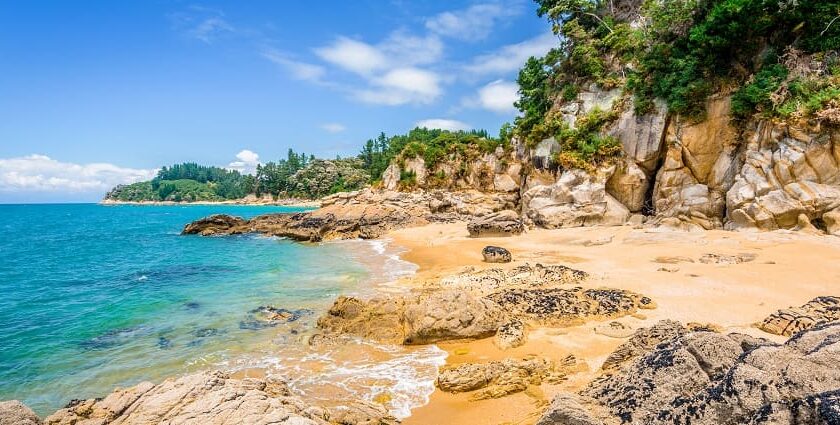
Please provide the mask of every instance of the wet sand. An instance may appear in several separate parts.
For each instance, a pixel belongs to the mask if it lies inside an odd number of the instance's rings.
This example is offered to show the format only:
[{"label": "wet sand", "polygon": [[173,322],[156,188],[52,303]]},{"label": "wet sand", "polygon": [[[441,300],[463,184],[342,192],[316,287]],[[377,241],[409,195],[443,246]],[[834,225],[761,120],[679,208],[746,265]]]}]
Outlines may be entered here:
[{"label": "wet sand", "polygon": [[[632,329],[648,326],[662,319],[715,324],[727,332],[741,332],[781,342],[787,338],[764,333],[752,325],[777,309],[802,304],[819,295],[840,295],[840,238],[784,231],[757,233],[716,231],[692,232],[616,227],[533,230],[520,236],[470,239],[463,222],[398,230],[389,234],[396,245],[407,249],[402,258],[419,266],[416,276],[398,281],[400,285],[416,286],[462,270],[466,267],[486,268],[494,266],[482,262],[481,249],[487,245],[503,246],[512,252],[514,262],[500,266],[507,268],[525,263],[562,264],[588,272],[591,276],[583,287],[607,287],[631,290],[650,297],[657,303],[657,308],[614,320]],[[532,354],[557,359],[572,354],[589,366],[559,385],[543,385],[518,394],[493,400],[469,401],[469,394],[451,394],[435,390],[427,406],[415,409],[404,424],[531,424],[537,420],[542,409],[558,391],[576,391],[590,381],[608,354],[627,338],[596,334],[596,329],[609,323],[594,321],[575,327],[530,329],[527,344],[512,350],[500,351],[489,339],[438,344],[449,353],[447,364],[486,361]],[[699,258],[707,254],[754,256],[753,260],[737,264],[702,263]]]}]

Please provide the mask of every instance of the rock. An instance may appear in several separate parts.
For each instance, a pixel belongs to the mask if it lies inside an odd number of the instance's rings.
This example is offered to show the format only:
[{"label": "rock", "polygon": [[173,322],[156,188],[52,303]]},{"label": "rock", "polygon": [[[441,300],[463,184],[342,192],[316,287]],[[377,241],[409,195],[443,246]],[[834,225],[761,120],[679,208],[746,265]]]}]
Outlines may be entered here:
[{"label": "rock", "polygon": [[750,253],[745,253],[734,255],[717,254],[713,253],[707,253],[700,257],[699,262],[706,264],[733,265],[753,261],[758,255]]},{"label": "rock", "polygon": [[0,425],[38,425],[42,424],[41,419],[30,409],[22,403],[16,400],[0,402]]},{"label": "rock", "polygon": [[786,309],[779,310],[771,314],[760,323],[757,326],[764,331],[772,334],[790,336],[796,333],[830,322],[840,320],[840,298],[832,296],[820,296],[799,307],[793,307]]},{"label": "rock", "polygon": [[614,237],[613,235],[609,235],[611,236],[607,236],[583,241],[582,245],[585,246],[597,246],[604,245],[608,244],[612,242]]},{"label": "rock", "polygon": [[400,167],[395,163],[391,163],[386,169],[383,173],[382,178],[382,183],[384,188],[391,191],[396,190],[400,179],[401,173]]},{"label": "rock", "polygon": [[565,393],[560,393],[555,396],[550,405],[545,411],[535,425],[603,425],[603,422],[593,417],[590,413],[588,409],[581,404],[578,398],[571,394]]},{"label": "rock", "polygon": [[552,287],[558,285],[579,283],[584,281],[589,277],[586,272],[561,265],[549,265],[545,266],[538,264],[532,266],[526,263],[506,271],[498,268],[485,269],[477,271],[473,270],[443,278],[438,283],[440,287],[463,289],[486,295],[504,288],[539,287]]},{"label": "rock", "polygon": [[185,226],[181,234],[199,234],[203,236],[217,234],[234,234],[244,232],[247,221],[241,218],[223,214],[218,214],[200,219]]},{"label": "rock", "polygon": [[634,227],[640,227],[644,224],[645,220],[645,216],[641,214],[632,214],[627,221],[627,224]]},{"label": "rock", "polygon": [[632,107],[626,108],[620,117],[614,128],[610,131],[610,135],[617,137],[622,143],[625,154],[648,173],[654,172],[661,155],[664,132],[668,123],[667,114],[667,106],[664,101],[656,99],[653,113],[641,116],[635,114]]},{"label": "rock", "polygon": [[649,187],[651,183],[643,170],[630,159],[618,163],[615,172],[609,179],[606,184],[606,189],[609,195],[613,196],[616,200],[625,206],[631,212],[638,212],[642,210]]},{"label": "rock", "polygon": [[486,246],[482,251],[483,258],[485,262],[492,263],[506,263],[512,261],[512,257],[510,252],[506,249],[501,247],[493,246]]},{"label": "rock", "polygon": [[599,318],[614,318],[635,313],[640,308],[654,308],[655,304],[649,298],[627,291],[615,289],[585,289],[578,287],[569,289],[554,288],[538,289],[506,289],[490,294],[486,298],[495,302],[506,312],[514,317],[530,320],[540,323],[563,326],[582,323],[584,319]]},{"label": "rock", "polygon": [[830,235],[840,236],[840,208],[838,208],[823,214],[822,219],[825,224],[827,233],[832,234]]},{"label": "rock", "polygon": [[444,290],[421,296],[406,305],[404,316],[406,328],[406,333],[402,343],[407,344],[426,344],[438,341],[453,339],[480,338],[492,336],[506,319],[506,315],[497,304],[489,300],[475,297],[462,291]]},{"label": "rock", "polygon": [[505,323],[499,327],[494,337],[494,344],[499,348],[503,350],[519,347],[525,343],[527,338],[526,329],[525,325],[522,321],[514,319]]},{"label": "rock", "polygon": [[[586,387],[581,394],[596,406],[593,410],[606,412],[622,423],[726,425],[769,422],[782,424],[817,423],[836,423],[840,371],[836,367],[840,354],[840,324],[826,324],[798,333],[782,345],[740,334],[725,335],[697,329],[693,331],[675,322],[661,322],[654,327],[659,330],[640,330],[629,342],[618,349],[626,354],[609,356],[626,358]],[[634,356],[626,357],[627,351],[634,351]],[[644,335],[654,338],[638,338]]]},{"label": "rock", "polygon": [[330,424],[351,425],[397,425],[401,422],[391,415],[389,413],[385,407],[379,404],[362,400],[355,400],[343,406],[334,407],[329,409],[328,414]]},{"label": "rock", "polygon": [[403,344],[425,344],[452,339],[482,338],[492,336],[505,319],[505,315],[496,304],[488,300],[477,298],[463,291],[449,290],[442,290],[430,293],[403,297],[380,298],[366,301],[350,297],[339,297],[327,313],[318,319],[318,326],[321,330],[334,334],[350,334],[386,343]]},{"label": "rock", "polygon": [[613,338],[625,338],[634,334],[633,328],[620,322],[612,321],[605,324],[599,324],[594,327],[594,332],[597,334],[607,336]]},{"label": "rock", "polygon": [[605,166],[591,174],[583,170],[564,170],[554,181],[527,186],[522,196],[522,213],[529,223],[546,228],[577,227],[591,225],[623,225],[630,216],[629,210],[605,191],[606,182],[615,170],[615,166]]},{"label": "rock", "polygon": [[275,379],[233,379],[218,370],[191,374],[175,379],[169,379],[157,385],[146,382],[127,389],[118,389],[103,399],[92,399],[83,401],[58,411],[44,420],[47,425],[87,425],[116,423],[130,425],[169,423],[188,424],[282,424],[309,425],[328,424],[328,413],[320,408],[308,405],[293,395],[285,384]]},{"label": "rock", "polygon": [[799,231],[805,233],[817,235],[820,235],[824,233],[814,226],[811,222],[807,215],[803,214],[799,214],[797,218],[797,226],[792,230]]},{"label": "rock", "polygon": [[467,227],[470,237],[508,236],[521,234],[524,230],[524,226],[517,213],[509,210],[505,210],[482,217],[477,217],[470,221]]},{"label": "rock", "polygon": [[[457,220],[467,220],[476,215],[488,215],[514,206],[518,194],[486,194],[474,191],[443,194],[439,193],[415,192],[407,193],[387,191],[364,190],[355,192],[342,192],[323,198],[321,208],[310,212],[271,214],[263,215],[247,220],[221,215],[201,219],[187,225],[183,234],[224,235],[244,233],[255,233],[288,238],[300,241],[314,241],[357,238],[368,239],[376,238],[393,229],[422,225],[437,221],[451,222]],[[445,202],[435,212],[431,209],[436,202]]]},{"label": "rock", "polygon": [[805,223],[798,217],[803,214],[812,222],[823,217],[840,206],[840,167],[837,160],[838,144],[838,128],[830,126],[799,128],[783,122],[758,121],[749,125],[744,137],[748,141],[743,165],[737,173],[733,185],[726,193],[726,208],[729,213],[727,229],[754,228],[769,230],[792,228]]},{"label": "rock", "polygon": [[616,371],[628,362],[637,358],[643,354],[649,351],[664,341],[672,340],[687,333],[688,329],[679,322],[668,320],[663,320],[648,328],[642,328],[634,332],[631,338],[620,346],[609,355],[601,367],[602,371]]},{"label": "rock", "polygon": [[436,384],[442,391],[454,393],[467,392],[474,392],[470,398],[474,400],[497,398],[525,390],[529,385],[539,385],[544,382],[555,383],[562,381],[568,375],[576,371],[580,366],[575,357],[570,355],[564,359],[562,364],[556,365],[551,361],[543,358],[534,357],[522,359],[507,359],[485,363],[466,363],[443,367],[439,373]]}]

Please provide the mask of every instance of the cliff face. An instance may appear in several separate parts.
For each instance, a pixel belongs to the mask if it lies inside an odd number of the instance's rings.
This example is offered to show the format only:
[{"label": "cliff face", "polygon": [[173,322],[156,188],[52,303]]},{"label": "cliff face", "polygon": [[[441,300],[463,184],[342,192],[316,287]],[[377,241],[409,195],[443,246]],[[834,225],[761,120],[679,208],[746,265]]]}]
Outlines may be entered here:
[{"label": "cliff face", "polygon": [[554,107],[571,127],[597,108],[603,110],[619,105],[618,118],[601,131],[618,139],[622,148],[622,155],[591,170],[563,168],[554,160],[563,147],[552,136],[530,147],[514,138],[511,149],[498,148],[495,153],[482,155],[471,161],[452,159],[440,162],[429,170],[421,156],[393,162],[384,174],[383,184],[389,191],[403,187],[406,174],[415,180],[409,188],[475,189],[487,192],[502,192],[520,195],[519,207],[522,217],[528,224],[548,228],[591,225],[622,225],[634,214],[644,215],[649,223],[692,229],[789,229],[801,227],[808,222],[830,233],[840,234],[840,189],[840,128],[818,121],[788,121],[757,117],[737,123],[731,113],[731,95],[720,92],[706,101],[704,118],[698,120],[669,114],[663,102],[657,102],[652,112],[641,115],[635,113],[631,102],[623,102],[619,90],[605,91],[592,86],[571,101],[557,103]]}]

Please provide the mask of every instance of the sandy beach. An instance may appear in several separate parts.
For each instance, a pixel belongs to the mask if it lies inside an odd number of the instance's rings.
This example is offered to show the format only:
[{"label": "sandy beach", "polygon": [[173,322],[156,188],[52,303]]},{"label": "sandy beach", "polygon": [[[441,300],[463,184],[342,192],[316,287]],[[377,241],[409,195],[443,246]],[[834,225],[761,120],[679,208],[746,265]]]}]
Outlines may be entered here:
[{"label": "sandy beach", "polygon": [[[588,272],[591,276],[583,287],[606,287],[632,290],[652,298],[658,307],[611,321],[593,321],[577,326],[562,328],[531,328],[527,344],[502,352],[489,339],[437,344],[449,353],[447,364],[478,362],[536,355],[558,360],[571,353],[587,365],[558,385],[545,384],[499,399],[470,401],[467,393],[451,394],[436,390],[428,405],[414,410],[406,424],[527,424],[536,422],[540,412],[558,391],[577,391],[593,378],[606,357],[635,329],[666,319],[715,325],[723,331],[740,332],[781,342],[787,338],[762,332],[752,325],[778,309],[802,304],[817,296],[840,294],[840,268],[832,266],[840,259],[840,238],[787,231],[746,233],[721,231],[687,232],[658,229],[635,229],[629,226],[576,228],[553,230],[532,230],[520,236],[492,238],[470,238],[463,223],[430,225],[393,231],[388,235],[395,244],[405,249],[402,258],[419,266],[416,276],[398,281],[400,285],[416,287],[467,268],[512,267],[526,263],[561,264]],[[481,249],[487,245],[503,246],[512,252],[513,262],[502,265],[482,263]],[[740,256],[748,261],[736,264],[715,264],[707,254]],[[620,322],[627,330],[621,335],[603,331],[608,322]]]}]

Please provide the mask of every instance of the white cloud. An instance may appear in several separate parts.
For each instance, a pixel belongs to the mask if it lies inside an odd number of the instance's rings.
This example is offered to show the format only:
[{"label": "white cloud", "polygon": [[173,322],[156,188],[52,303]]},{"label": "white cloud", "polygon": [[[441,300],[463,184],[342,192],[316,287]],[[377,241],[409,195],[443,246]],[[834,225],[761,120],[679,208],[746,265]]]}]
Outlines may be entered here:
[{"label": "white cloud", "polygon": [[416,68],[399,68],[389,71],[380,77],[371,79],[371,84],[377,87],[356,92],[358,100],[370,103],[392,105],[399,105],[409,103],[429,104],[441,96],[440,79],[436,73]]},{"label": "white cloud", "polygon": [[330,133],[338,133],[342,132],[346,130],[346,128],[344,125],[337,123],[326,123],[321,126],[322,129]]},{"label": "white cloud", "polygon": [[437,36],[429,35],[422,37],[412,35],[404,31],[394,31],[386,38],[375,45],[345,37],[338,37],[333,43],[315,50],[316,55],[325,61],[362,77],[363,83],[356,86],[332,84],[336,88],[341,89],[357,100],[367,103],[388,105],[417,104],[427,104],[436,100],[442,93],[440,75],[431,70],[417,67],[438,62],[442,56],[443,44]]},{"label": "white cloud", "polygon": [[373,46],[363,42],[344,37],[339,37],[330,45],[315,49],[315,53],[324,60],[347,70],[358,74],[367,75],[376,70],[386,68],[387,60],[384,54],[378,49]]},{"label": "white cloud", "polygon": [[23,157],[0,159],[0,192],[51,192],[55,191],[68,192],[83,192],[100,191],[104,192],[119,184],[127,184],[150,179],[154,177],[157,171],[153,169],[139,169],[125,168],[107,163],[100,163],[80,164],[61,162],[43,155],[35,154]]},{"label": "white cloud", "polygon": [[250,150],[245,149],[239,152],[236,156],[237,160],[228,164],[228,169],[238,171],[244,174],[253,174],[256,170],[256,166],[260,163],[258,154]]},{"label": "white cloud", "polygon": [[425,25],[428,30],[441,35],[467,41],[477,41],[486,38],[500,23],[504,19],[519,14],[521,9],[518,5],[487,3],[483,4],[477,4],[461,10],[444,12],[426,20]]},{"label": "white cloud", "polygon": [[527,59],[532,56],[539,57],[543,56],[551,49],[559,45],[558,39],[553,34],[547,33],[519,43],[503,46],[495,52],[482,55],[475,57],[472,62],[465,67],[468,72],[476,74],[503,74],[520,69]]},{"label": "white cloud", "polygon": [[425,119],[427,120],[422,120],[415,123],[415,127],[427,128],[432,129],[439,129],[453,131],[464,130],[468,130],[472,128],[470,125],[460,121],[447,119]]},{"label": "white cloud", "polygon": [[315,82],[322,82],[326,71],[322,66],[311,64],[290,59],[280,52],[274,49],[267,49],[262,52],[262,56],[270,61],[287,69],[293,79]]},{"label": "white cloud", "polygon": [[221,17],[211,17],[203,20],[197,25],[189,31],[190,36],[209,44],[216,38],[223,33],[228,32],[233,32],[234,28],[226,21]]},{"label": "white cloud", "polygon": [[516,109],[513,104],[518,98],[518,84],[512,82],[501,80],[496,80],[480,88],[478,92],[478,106],[491,111],[504,114],[515,113]]}]

